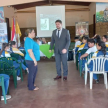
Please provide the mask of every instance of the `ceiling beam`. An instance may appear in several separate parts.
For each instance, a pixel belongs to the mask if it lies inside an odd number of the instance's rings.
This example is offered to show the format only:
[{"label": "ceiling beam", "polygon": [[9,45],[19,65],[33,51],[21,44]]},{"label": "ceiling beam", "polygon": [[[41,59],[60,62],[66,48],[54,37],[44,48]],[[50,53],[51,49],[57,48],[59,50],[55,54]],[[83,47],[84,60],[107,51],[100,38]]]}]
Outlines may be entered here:
[{"label": "ceiling beam", "polygon": [[58,4],[71,5],[76,5],[89,6],[91,2],[80,2],[68,1],[64,0],[66,1],[59,1],[61,0],[56,1],[52,0],[53,5],[54,4]]},{"label": "ceiling beam", "polygon": [[42,1],[38,2],[28,3],[16,5],[11,6],[18,10],[21,9],[33,7],[38,6],[45,5],[49,3],[48,1]]},{"label": "ceiling beam", "polygon": [[[90,11],[90,9],[88,8],[79,8],[77,9],[65,9],[65,12],[78,11]],[[14,13],[36,13],[36,11],[34,10],[29,10],[27,11],[18,11]]]}]

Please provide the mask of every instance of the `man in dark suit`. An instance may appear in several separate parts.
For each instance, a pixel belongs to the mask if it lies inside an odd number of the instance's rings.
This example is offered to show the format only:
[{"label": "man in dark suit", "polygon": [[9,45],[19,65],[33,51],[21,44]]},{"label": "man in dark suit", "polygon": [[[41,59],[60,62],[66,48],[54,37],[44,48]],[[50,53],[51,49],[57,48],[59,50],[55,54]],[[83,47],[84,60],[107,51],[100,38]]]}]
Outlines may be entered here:
[{"label": "man in dark suit", "polygon": [[54,50],[55,54],[56,65],[57,75],[54,79],[55,80],[60,79],[61,77],[61,63],[62,61],[63,69],[63,80],[67,80],[68,71],[67,60],[67,56],[68,50],[70,43],[70,34],[68,30],[63,28],[62,27],[62,21],[60,20],[56,20],[55,25],[56,23],[56,27],[57,29],[53,31],[52,36],[50,47],[49,53],[50,51],[51,53],[51,49],[52,51],[54,44],[55,46]]}]

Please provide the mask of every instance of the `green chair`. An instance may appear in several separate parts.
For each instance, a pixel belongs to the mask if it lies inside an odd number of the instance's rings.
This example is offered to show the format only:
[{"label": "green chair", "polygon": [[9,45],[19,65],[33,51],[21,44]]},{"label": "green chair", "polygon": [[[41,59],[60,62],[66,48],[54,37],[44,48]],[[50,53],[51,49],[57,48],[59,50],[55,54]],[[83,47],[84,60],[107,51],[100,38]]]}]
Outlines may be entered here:
[{"label": "green chair", "polygon": [[4,82],[4,77],[2,76],[0,76],[0,86],[2,87],[3,97],[4,95],[4,100],[5,104],[7,104],[5,91]]},{"label": "green chair", "polygon": [[[82,76],[82,60],[80,60],[81,66],[79,64],[79,68],[80,76]],[[82,54],[80,55],[86,54],[84,53],[88,50],[86,49],[82,49],[84,50],[78,51]]]},{"label": "green chair", "polygon": [[6,74],[10,76],[12,75],[14,80],[14,87],[17,88],[17,76],[16,72],[17,72],[14,67],[10,66],[7,62],[1,61],[1,58],[0,60],[0,74]]},{"label": "green chair", "polygon": [[[18,60],[20,59],[18,58],[24,59],[24,57],[20,56],[21,55],[14,53],[9,54],[12,55],[10,56]],[[24,62],[22,62],[25,66],[26,64],[25,59]],[[25,70],[26,75],[27,73],[27,71]]]},{"label": "green chair", "polygon": [[23,82],[23,80],[22,67],[21,62],[16,61],[18,60],[12,57],[9,57],[5,58],[7,57],[4,57],[0,58],[1,61],[7,62],[10,66],[14,67],[13,62],[14,61],[20,65],[19,67],[14,70],[17,70],[15,71],[20,70],[21,79]]}]

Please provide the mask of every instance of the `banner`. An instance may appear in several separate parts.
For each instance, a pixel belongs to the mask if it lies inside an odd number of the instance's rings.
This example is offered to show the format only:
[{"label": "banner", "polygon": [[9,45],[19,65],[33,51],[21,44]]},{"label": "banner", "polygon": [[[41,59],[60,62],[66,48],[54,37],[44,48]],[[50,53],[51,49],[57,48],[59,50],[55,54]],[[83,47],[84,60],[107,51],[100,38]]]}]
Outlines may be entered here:
[{"label": "banner", "polygon": [[0,23],[3,23],[4,21],[4,11],[3,7],[0,7]]},{"label": "banner", "polygon": [[96,22],[108,22],[108,3],[96,3]]},{"label": "banner", "polygon": [[89,26],[88,22],[77,22],[75,23],[76,27],[76,36],[80,36],[81,37],[85,35],[89,36]]},{"label": "banner", "polygon": [[7,27],[6,23],[0,23],[0,50],[2,47],[2,43],[6,43],[4,42],[8,43],[7,28]]}]

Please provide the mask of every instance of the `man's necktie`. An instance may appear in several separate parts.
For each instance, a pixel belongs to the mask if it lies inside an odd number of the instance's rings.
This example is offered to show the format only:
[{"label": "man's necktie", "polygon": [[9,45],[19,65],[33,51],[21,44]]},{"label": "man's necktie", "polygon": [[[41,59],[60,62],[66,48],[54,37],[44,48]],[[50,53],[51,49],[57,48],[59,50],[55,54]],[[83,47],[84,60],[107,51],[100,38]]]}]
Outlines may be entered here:
[{"label": "man's necktie", "polygon": [[59,36],[59,31],[61,30],[58,30],[58,38]]}]

